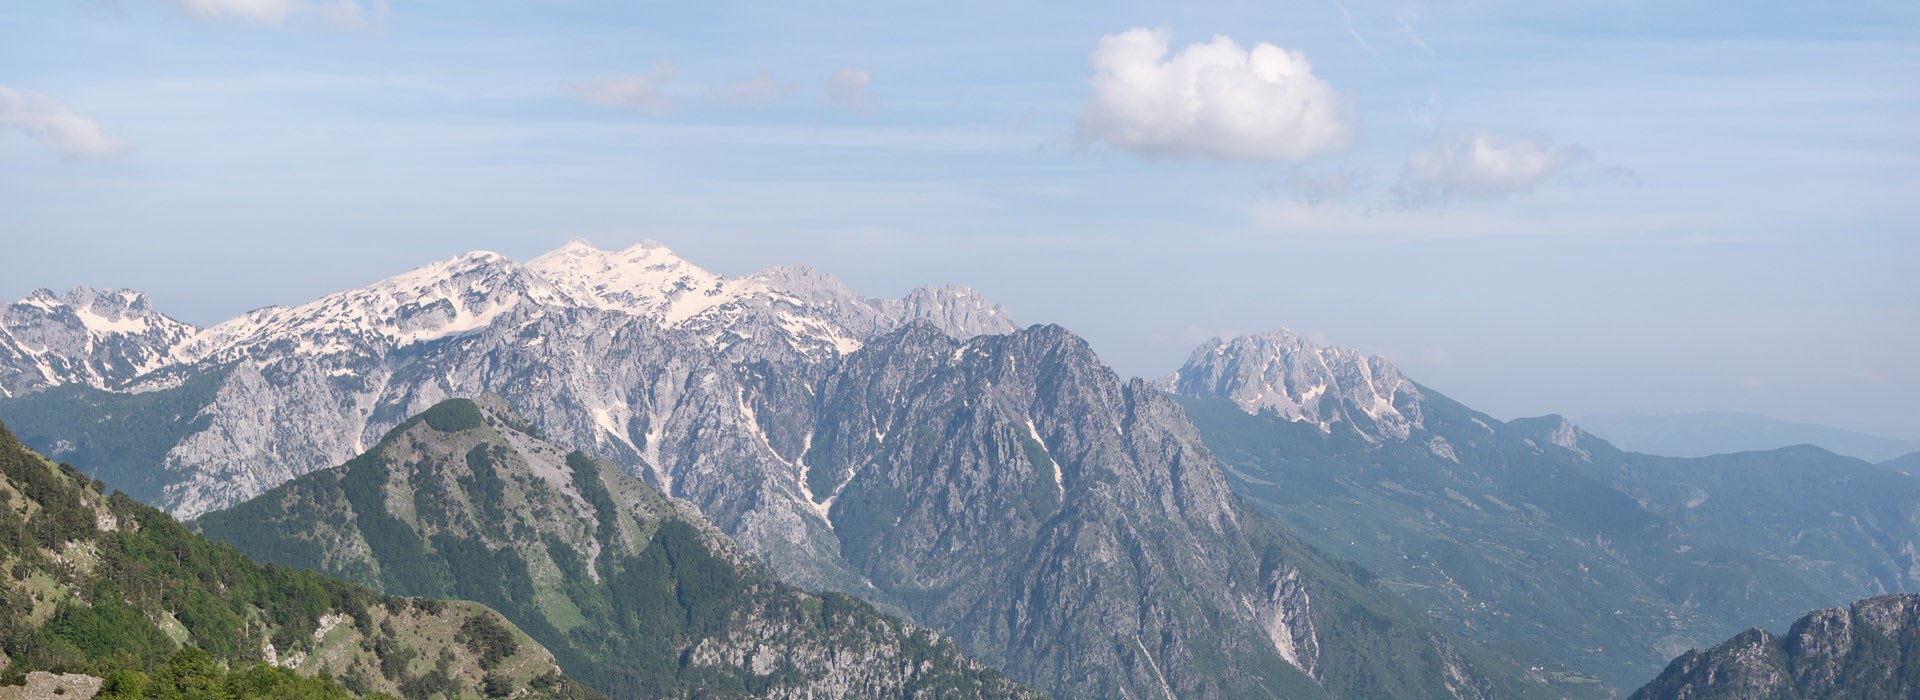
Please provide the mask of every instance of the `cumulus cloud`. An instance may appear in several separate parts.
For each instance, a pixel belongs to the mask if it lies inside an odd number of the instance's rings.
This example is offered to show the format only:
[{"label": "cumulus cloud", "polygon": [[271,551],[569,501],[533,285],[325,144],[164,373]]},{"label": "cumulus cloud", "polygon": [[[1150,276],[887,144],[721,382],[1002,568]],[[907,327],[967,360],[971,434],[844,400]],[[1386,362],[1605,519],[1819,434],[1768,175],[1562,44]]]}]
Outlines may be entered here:
[{"label": "cumulus cloud", "polygon": [[872,80],[870,75],[866,70],[853,67],[847,67],[839,70],[828,77],[825,83],[823,96],[828,103],[844,107],[861,107],[868,106],[872,100],[870,87]]},{"label": "cumulus cloud", "polygon": [[662,115],[673,108],[672,101],[663,88],[672,77],[674,72],[672,63],[662,60],[644,74],[618,74],[601,77],[569,88],[577,97],[591,103],[608,106],[631,108]]},{"label": "cumulus cloud", "polygon": [[1101,38],[1088,60],[1095,73],[1089,80],[1094,92],[1079,116],[1078,137],[1084,143],[1099,143],[1149,157],[1184,158],[1199,157],[1262,162],[1292,161],[1346,146],[1352,139],[1353,119],[1343,100],[1325,80],[1315,76],[1304,54],[1263,42],[1245,50],[1228,36],[1215,36],[1210,43],[1191,45],[1169,58],[1169,33],[1165,30],[1135,29]]},{"label": "cumulus cloud", "polygon": [[1591,159],[1587,151],[1576,146],[1557,146],[1546,137],[1525,138],[1505,137],[1480,129],[1471,133],[1441,139],[1428,149],[1412,154],[1405,163],[1399,184],[1393,190],[1401,205],[1412,206],[1435,203],[1457,198],[1491,201],[1529,192],[1575,165]]},{"label": "cumulus cloud", "polygon": [[45,143],[59,153],[75,157],[106,158],[123,154],[127,148],[126,142],[107,136],[93,120],[74,113],[50,98],[33,92],[0,87],[0,126],[20,131]]},{"label": "cumulus cloud", "polygon": [[279,25],[296,16],[309,16],[339,27],[349,29],[376,28],[383,24],[388,9],[385,0],[374,0],[365,6],[358,0],[335,0],[328,2],[297,0],[169,0],[172,4],[193,18],[233,20],[262,24]]},{"label": "cumulus cloud", "polygon": [[790,91],[789,86],[779,84],[771,73],[761,72],[746,80],[724,85],[714,92],[714,99],[727,104],[750,107],[765,107],[787,96]]}]

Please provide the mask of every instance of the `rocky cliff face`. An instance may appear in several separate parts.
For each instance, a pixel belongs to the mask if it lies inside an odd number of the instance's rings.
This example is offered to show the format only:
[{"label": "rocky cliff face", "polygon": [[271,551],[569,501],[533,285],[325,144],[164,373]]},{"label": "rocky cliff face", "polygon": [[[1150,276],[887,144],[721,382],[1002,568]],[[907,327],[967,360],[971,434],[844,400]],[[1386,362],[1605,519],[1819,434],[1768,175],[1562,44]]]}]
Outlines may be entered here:
[{"label": "rocky cliff face", "polygon": [[[870,345],[821,388],[821,429],[812,437],[807,464],[816,502],[828,515],[847,560],[884,593],[932,623],[958,632],[971,648],[989,650],[1021,676],[1105,677],[1071,692],[1080,697],[1163,694],[1259,696],[1253,672],[1240,688],[1198,676],[1197,658],[1212,651],[1250,671],[1278,674],[1281,658],[1262,635],[1254,611],[1268,602],[1224,485],[1172,405],[1138,385],[1123,385],[1079,341],[1057,328],[1043,328],[962,344],[927,328],[911,328]],[[1226,630],[1200,625],[1200,610],[1227,618]]]},{"label": "rocky cliff face", "polygon": [[1371,440],[1404,441],[1423,427],[1422,404],[1424,398],[1420,389],[1383,358],[1366,356],[1352,349],[1320,346],[1301,335],[1282,329],[1263,334],[1238,336],[1228,340],[1215,339],[1197,347],[1183,367],[1159,381],[1161,389],[1188,397],[1230,399],[1250,413],[1271,412],[1284,419],[1313,425],[1325,434],[1337,426],[1348,427]]},{"label": "rocky cliff face", "polygon": [[61,297],[41,289],[0,311],[0,397],[18,396],[51,386],[72,384],[100,388],[119,388],[136,377],[161,369],[173,361],[170,349],[191,337],[195,328],[154,311],[145,295],[130,289],[99,291],[79,286]]},{"label": "rocky cliff face", "polygon": [[[1284,697],[1392,692],[1407,696],[1478,697],[1484,693],[1524,695],[1545,689],[1499,672],[1385,604],[1264,518],[1239,506],[1180,406],[1141,381],[1124,382],[1096,358],[1084,341],[1055,326],[960,341],[927,327],[909,327],[867,344],[816,386],[810,432],[799,437],[809,500],[824,516],[846,562],[886,601],[953,635],[967,648],[1062,697]],[[804,405],[776,415],[804,416]]]},{"label": "rocky cliff face", "polygon": [[1858,602],[1850,607],[1818,610],[1795,622],[1785,636],[1776,636],[1760,629],[1751,629],[1709,649],[1689,651],[1672,662],[1660,676],[1631,696],[1636,700],[1731,698],[1781,700],[1808,698],[1899,698],[1920,696],[1920,595],[1882,596]]},{"label": "rocky cliff face", "polygon": [[707,523],[687,502],[669,499],[611,464],[547,443],[498,399],[446,401],[397,427],[371,451],[339,467],[306,475],[236,508],[207,515],[195,523],[204,532],[267,559],[358,580],[395,592],[474,599],[496,606],[555,652],[569,672],[617,697],[698,697],[735,692],[774,698],[1040,697],[961,655],[952,642],[880,614],[867,605],[839,595],[815,596],[777,583],[755,559]]}]

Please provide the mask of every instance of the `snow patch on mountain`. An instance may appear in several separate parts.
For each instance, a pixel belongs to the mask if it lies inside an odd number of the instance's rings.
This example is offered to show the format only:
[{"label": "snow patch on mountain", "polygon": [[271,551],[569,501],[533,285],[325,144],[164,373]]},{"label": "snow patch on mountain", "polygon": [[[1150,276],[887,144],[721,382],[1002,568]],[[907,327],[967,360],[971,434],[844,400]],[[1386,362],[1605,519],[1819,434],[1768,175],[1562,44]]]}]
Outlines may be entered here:
[{"label": "snow patch on mountain", "polygon": [[[106,389],[163,388],[179,383],[176,376],[147,377],[162,369],[250,360],[270,365],[292,358],[321,359],[335,377],[352,374],[360,362],[402,348],[479,331],[516,309],[532,310],[528,317],[586,308],[628,313],[695,336],[716,347],[755,359],[793,357],[818,360],[854,352],[868,339],[909,322],[925,321],[958,338],[1016,330],[1007,310],[964,287],[920,288],[898,301],[859,296],[831,276],[799,266],[773,267],[743,278],[729,278],[695,266],[653,240],[618,251],[602,250],[578,239],[523,265],[493,252],[473,252],[297,306],[269,306],[201,330],[153,311],[145,295],[133,290],[97,291],[81,286],[61,297],[40,289],[0,312],[0,395],[13,396],[59,385],[82,384]],[[536,337],[521,339],[528,346],[546,341]]]},{"label": "snow patch on mountain", "polygon": [[739,298],[749,290],[740,281],[731,280],[688,263],[659,242],[646,241],[621,251],[603,251],[578,238],[563,247],[528,261],[527,268],[571,295],[576,302],[648,317],[672,328],[709,309]]},{"label": "snow patch on mountain", "polygon": [[[82,384],[119,392],[162,390],[217,371],[226,373],[193,418],[201,428],[165,447],[163,507],[187,517],[245,499],[306,471],[338,463],[365,449],[397,421],[445,398],[495,392],[509,397],[565,441],[652,477],[664,493],[678,495],[708,492],[725,469],[792,451],[800,437],[767,433],[791,421],[772,404],[747,403],[739,382],[765,380],[771,367],[821,367],[904,325],[923,322],[958,337],[1015,331],[1009,313],[970,289],[929,286],[892,301],[858,295],[832,276],[799,266],[774,267],[737,279],[702,270],[656,242],[611,252],[577,241],[523,264],[491,252],[469,253],[298,305],[261,308],[203,330],[154,313],[139,292],[78,289],[61,298],[43,289],[0,312],[0,395],[19,396],[62,385]],[[735,513],[774,536],[805,539],[808,516],[833,503],[833,493],[824,502],[777,513]],[[806,472],[788,461],[766,489],[785,492]]]},{"label": "snow patch on mountain", "polygon": [[1182,368],[1157,382],[1162,390],[1196,398],[1229,398],[1249,413],[1270,412],[1287,420],[1312,424],[1325,433],[1344,422],[1371,440],[1404,441],[1424,426],[1420,388],[1384,359],[1346,348],[1321,346],[1292,331],[1281,329],[1266,333],[1240,336],[1228,340],[1212,339],[1195,350]]},{"label": "snow patch on mountain", "polygon": [[334,294],[296,307],[267,307],[217,325],[184,342],[174,351],[180,362],[231,361],[245,357],[267,359],[287,355],[317,356],[364,355],[443,338],[485,327],[502,314],[522,304],[546,307],[573,306],[573,300],[542,278],[497,253],[475,252],[426,266],[359,288]]},{"label": "snow patch on mountain", "polygon": [[54,385],[76,384],[105,389],[121,388],[129,378],[152,371],[175,361],[168,349],[197,331],[194,327],[154,311],[146,294],[132,290],[96,290],[82,285],[59,297],[42,288],[0,311],[0,395],[14,396]]}]

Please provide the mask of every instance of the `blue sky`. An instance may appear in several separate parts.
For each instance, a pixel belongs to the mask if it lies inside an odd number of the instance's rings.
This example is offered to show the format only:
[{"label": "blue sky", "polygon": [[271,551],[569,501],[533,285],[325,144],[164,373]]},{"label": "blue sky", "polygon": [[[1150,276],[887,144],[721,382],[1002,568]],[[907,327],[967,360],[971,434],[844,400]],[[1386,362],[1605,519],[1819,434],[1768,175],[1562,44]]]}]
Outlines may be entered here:
[{"label": "blue sky", "polygon": [[[609,248],[657,238],[697,264],[732,275],[784,263],[813,264],[876,296],[949,280],[983,289],[1026,322],[1058,322],[1084,335],[1124,374],[1160,375],[1206,337],[1284,326],[1387,356],[1420,381],[1502,418],[1550,412],[1741,410],[1900,436],[1920,436],[1920,166],[1920,6],[1910,2],[1368,2],[646,4],[579,0],[512,2],[224,0],[0,2],[0,238],[9,259],[0,297],[79,284],[146,289],[166,312],[203,325],[260,305],[294,303],[472,249],[526,259],[578,236]],[[1267,84],[1243,71],[1194,122],[1164,122],[1182,85],[1129,83],[1127,69],[1200,58],[1220,34],[1243,53],[1269,43],[1310,64],[1310,74]],[[1233,113],[1286,116],[1239,128]]]}]

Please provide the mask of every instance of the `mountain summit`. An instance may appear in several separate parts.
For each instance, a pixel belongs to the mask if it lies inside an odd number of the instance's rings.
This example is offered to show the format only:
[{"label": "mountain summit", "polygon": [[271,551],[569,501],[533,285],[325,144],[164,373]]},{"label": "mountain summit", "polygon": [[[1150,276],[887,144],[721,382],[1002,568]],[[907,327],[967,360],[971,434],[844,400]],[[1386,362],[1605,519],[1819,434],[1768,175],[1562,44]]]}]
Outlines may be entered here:
[{"label": "mountain summit", "polygon": [[1197,398],[1228,398],[1250,413],[1271,412],[1284,419],[1313,425],[1325,434],[1338,427],[1351,429],[1373,441],[1404,441],[1423,424],[1421,408],[1424,397],[1421,390],[1384,359],[1346,348],[1321,346],[1303,336],[1283,328],[1266,333],[1211,340],[1196,348],[1182,368],[1159,380],[1162,390]]},{"label": "mountain summit", "polygon": [[[577,240],[523,265],[491,251],[469,253],[296,306],[263,308],[201,330],[156,313],[139,292],[78,289],[61,298],[42,290],[0,312],[0,396],[24,400],[0,409],[0,415],[32,423],[80,404],[87,413],[136,401],[167,403],[170,423],[135,435],[104,435],[86,445],[138,440],[141,460],[114,459],[114,467],[141,475],[128,481],[130,492],[185,517],[233,503],[293,476],[352,457],[400,420],[446,397],[499,391],[538,418],[566,411],[573,426],[543,425],[625,465],[648,464],[666,487],[662,425],[678,413],[672,403],[715,387],[718,406],[737,404],[736,392],[674,370],[758,362],[810,364],[834,360],[889,330],[917,320],[959,337],[1014,330],[1009,313],[970,290],[953,286],[920,288],[899,300],[872,299],[853,292],[829,275],[798,267],[777,267],[737,279],[702,270],[654,241],[611,252]],[[516,400],[515,389],[543,396],[542,406]],[[40,444],[58,457],[73,445]],[[622,371],[649,366],[667,372]],[[63,439],[77,435],[67,423]]]},{"label": "mountain summit", "polygon": [[49,386],[68,384],[101,387],[117,386],[174,362],[172,348],[190,339],[197,329],[154,311],[145,293],[126,289],[100,291],[82,286],[58,296],[46,289],[36,290],[23,299],[0,310],[0,397],[17,396]]},{"label": "mountain summit", "polygon": [[[144,378],[151,389],[156,371],[191,364],[335,357],[382,352],[474,331],[516,307],[559,314],[574,308],[614,311],[648,319],[664,327],[693,329],[695,335],[723,345],[771,332],[796,352],[819,356],[849,353],[865,339],[911,320],[927,321],[958,337],[1012,331],[1011,315],[967,288],[921,287],[902,300],[880,300],[857,295],[831,276],[800,267],[774,267],[743,278],[729,278],[697,267],[658,242],[646,241],[621,251],[602,250],[577,239],[523,265],[491,251],[471,252],[293,307],[265,307],[201,330],[153,311],[144,293],[131,290],[100,292],[82,286],[61,297],[41,289],[0,312],[0,396],[18,395],[56,386],[84,385],[117,390]],[[756,317],[766,328],[736,328]]]}]

